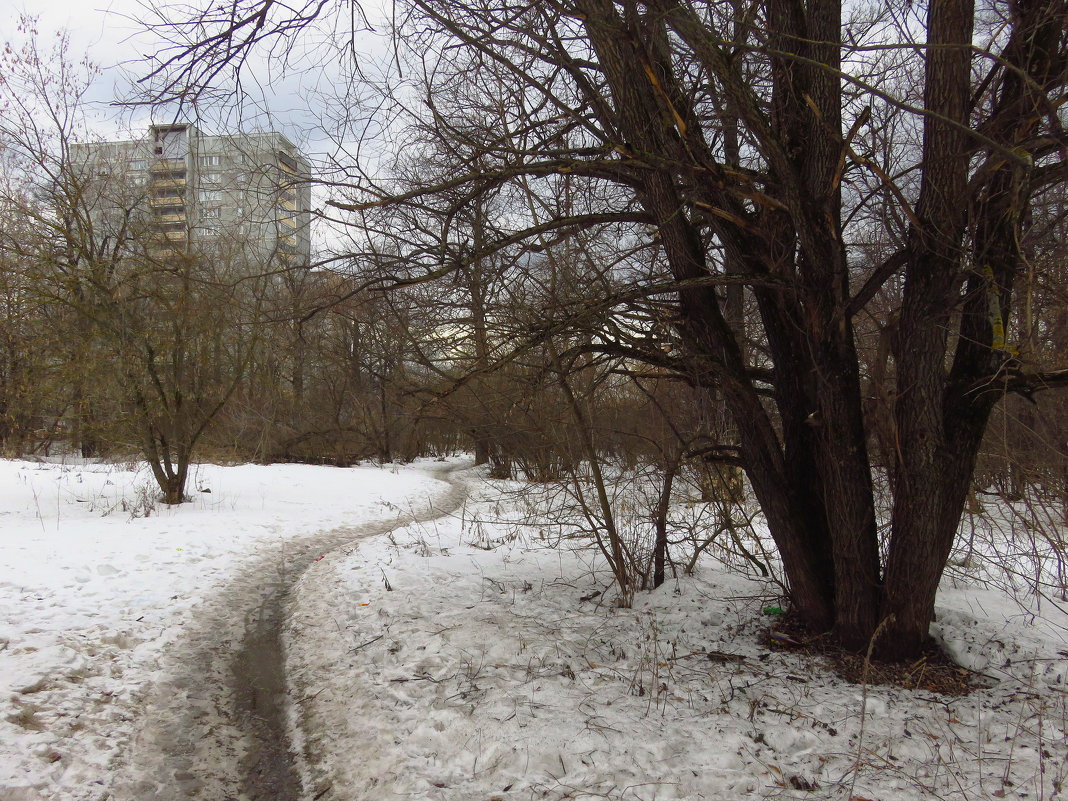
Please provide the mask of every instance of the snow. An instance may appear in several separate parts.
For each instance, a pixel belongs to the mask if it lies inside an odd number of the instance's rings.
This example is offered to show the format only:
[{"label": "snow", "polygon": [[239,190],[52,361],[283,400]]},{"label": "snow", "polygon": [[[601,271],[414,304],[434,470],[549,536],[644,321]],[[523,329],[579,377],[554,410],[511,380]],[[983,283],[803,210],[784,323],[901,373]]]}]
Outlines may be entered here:
[{"label": "snow", "polygon": [[368,468],[344,469],[288,465],[201,466],[191,482],[195,502],[172,508],[152,505],[151,476],[144,470],[92,464],[68,465],[0,460],[0,798],[9,801],[24,799],[104,799],[139,721],[145,690],[161,677],[164,658],[190,630],[205,603],[251,555],[275,552],[301,537],[366,519],[391,519],[444,486],[421,472]]},{"label": "snow", "polygon": [[710,560],[695,577],[669,582],[654,593],[638,593],[632,609],[613,608],[610,577],[585,549],[547,549],[538,529],[524,526],[516,510],[501,506],[500,485],[475,484],[464,512],[364,542],[316,564],[302,577],[287,631],[287,671],[295,698],[294,725],[305,733],[303,769],[308,796],[325,799],[630,799],[899,799],[1054,798],[1068,777],[1066,617],[1047,606],[1045,618],[1024,614],[1016,601],[982,589],[948,589],[942,596],[936,633],[967,667],[984,673],[990,686],[964,698],[845,683],[824,663],[762,645],[759,634],[769,623],[763,610],[776,599],[770,587],[718,569]]},{"label": "snow", "polygon": [[[1068,617],[1053,603],[1035,606],[956,575],[940,595],[935,634],[964,666],[981,674],[984,687],[963,698],[844,682],[820,661],[761,643],[775,589],[703,560],[696,574],[637,595],[632,609],[616,608],[610,578],[594,554],[573,541],[549,542],[544,527],[525,525],[513,483],[482,481],[472,470],[453,475],[470,493],[463,508],[436,518],[458,494],[421,467],[336,469],[289,465],[201,466],[195,477],[195,502],[174,508],[153,506],[146,472],[114,466],[0,461],[0,798],[4,801],[244,797],[219,791],[210,765],[239,764],[245,755],[236,733],[228,748],[208,750],[191,732],[233,725],[219,711],[229,692],[224,676],[246,623],[269,588],[297,577],[284,630],[290,721],[306,798],[339,801],[405,799],[822,799],[1053,799],[1068,781]],[[417,516],[428,522],[394,527]]]}]

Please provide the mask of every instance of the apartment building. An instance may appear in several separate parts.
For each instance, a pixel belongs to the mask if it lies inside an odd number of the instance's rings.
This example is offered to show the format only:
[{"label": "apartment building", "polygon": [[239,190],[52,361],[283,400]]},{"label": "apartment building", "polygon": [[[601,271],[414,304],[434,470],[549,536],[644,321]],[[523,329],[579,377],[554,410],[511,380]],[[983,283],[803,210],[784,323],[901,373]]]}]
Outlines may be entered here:
[{"label": "apartment building", "polygon": [[97,183],[110,182],[110,206],[124,206],[141,216],[144,231],[156,252],[167,249],[209,254],[214,250],[240,251],[257,261],[283,266],[302,266],[310,263],[310,165],[289,140],[279,132],[206,135],[190,123],[151,126],[146,137],[135,140],[74,145],[72,156],[78,169],[99,179]]}]

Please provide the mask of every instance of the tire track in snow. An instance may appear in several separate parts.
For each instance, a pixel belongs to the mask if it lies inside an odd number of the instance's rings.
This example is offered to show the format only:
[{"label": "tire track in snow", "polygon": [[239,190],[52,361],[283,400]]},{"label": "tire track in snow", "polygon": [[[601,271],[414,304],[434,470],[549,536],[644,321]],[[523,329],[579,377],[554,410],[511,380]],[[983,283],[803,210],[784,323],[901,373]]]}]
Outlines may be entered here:
[{"label": "tire track in snow", "polygon": [[[450,482],[451,488],[422,511],[402,513],[395,518],[335,529],[287,541],[263,551],[237,571],[227,585],[203,600],[182,638],[163,658],[159,676],[143,698],[141,720],[130,747],[127,761],[114,786],[114,801],[178,801],[188,799],[224,801],[299,801],[300,789],[288,741],[284,662],[280,636],[289,591],[315,558],[357,540],[380,535],[414,522],[428,522],[459,508],[467,494],[462,485]],[[456,465],[428,469],[434,477],[446,480]]]}]

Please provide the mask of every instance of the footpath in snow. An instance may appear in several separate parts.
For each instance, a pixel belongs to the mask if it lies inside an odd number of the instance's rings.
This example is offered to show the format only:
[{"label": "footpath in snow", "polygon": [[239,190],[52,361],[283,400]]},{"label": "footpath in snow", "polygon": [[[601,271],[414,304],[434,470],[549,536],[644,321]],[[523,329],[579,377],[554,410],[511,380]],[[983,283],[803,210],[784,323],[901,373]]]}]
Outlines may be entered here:
[{"label": "footpath in snow", "polygon": [[0,460],[0,798],[4,801],[82,800],[225,799],[218,787],[240,784],[245,745],[232,715],[233,667],[250,616],[257,613],[265,596],[284,583],[302,561],[363,533],[363,527],[389,524],[427,509],[451,489],[419,469],[337,468],[291,465],[200,466],[190,484],[194,502],[173,508],[154,504],[150,475],[105,464],[60,465]]},{"label": "footpath in snow", "polygon": [[4,801],[251,801],[242,777],[255,759],[233,714],[233,667],[271,600],[287,589],[283,636],[289,720],[304,801],[464,801],[736,799],[819,799],[883,801],[1064,798],[1068,792],[1068,618],[1052,604],[1030,613],[996,592],[959,581],[941,593],[935,634],[986,686],[965,697],[846,683],[817,659],[763,645],[774,589],[722,570],[713,558],[653,593],[638,593],[632,609],[616,609],[609,576],[589,549],[558,539],[559,528],[527,525],[531,512],[552,521],[543,499],[509,482],[482,482],[472,470],[459,474],[472,493],[466,505],[443,518],[390,530],[403,519],[435,517],[461,494],[417,468],[201,467],[194,479],[195,502],[175,509],[153,506],[148,475],[103,465],[69,466],[0,461],[0,798]]}]

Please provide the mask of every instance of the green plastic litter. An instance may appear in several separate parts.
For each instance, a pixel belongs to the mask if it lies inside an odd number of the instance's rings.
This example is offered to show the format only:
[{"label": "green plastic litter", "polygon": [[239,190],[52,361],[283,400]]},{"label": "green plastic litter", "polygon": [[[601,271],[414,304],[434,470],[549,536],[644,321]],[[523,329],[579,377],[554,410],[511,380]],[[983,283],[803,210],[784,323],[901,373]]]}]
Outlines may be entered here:
[{"label": "green plastic litter", "polygon": [[764,614],[771,615],[781,615],[785,614],[785,610],[781,608],[776,606],[777,607],[767,607],[763,609]]}]

